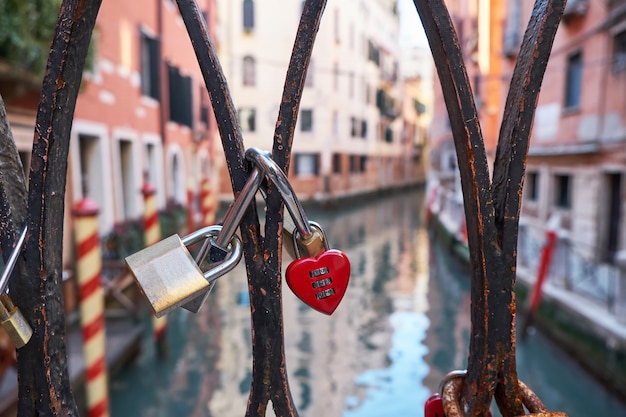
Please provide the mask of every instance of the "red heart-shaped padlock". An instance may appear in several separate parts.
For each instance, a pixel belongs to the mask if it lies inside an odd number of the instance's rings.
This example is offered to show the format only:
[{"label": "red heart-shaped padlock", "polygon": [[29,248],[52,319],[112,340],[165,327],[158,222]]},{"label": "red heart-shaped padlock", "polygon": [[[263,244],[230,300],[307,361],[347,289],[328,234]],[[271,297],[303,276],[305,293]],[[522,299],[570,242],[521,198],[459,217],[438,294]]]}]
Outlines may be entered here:
[{"label": "red heart-shaped padlock", "polygon": [[286,281],[291,290],[306,304],[318,311],[330,315],[334,312],[344,295],[348,285],[350,274],[350,263],[346,255],[338,250],[330,249],[313,258],[302,258],[294,260],[288,267],[285,274]]},{"label": "red heart-shaped padlock", "polygon": [[432,394],[427,400],[425,404],[424,411],[424,417],[445,417],[443,406],[442,397],[438,394]]}]

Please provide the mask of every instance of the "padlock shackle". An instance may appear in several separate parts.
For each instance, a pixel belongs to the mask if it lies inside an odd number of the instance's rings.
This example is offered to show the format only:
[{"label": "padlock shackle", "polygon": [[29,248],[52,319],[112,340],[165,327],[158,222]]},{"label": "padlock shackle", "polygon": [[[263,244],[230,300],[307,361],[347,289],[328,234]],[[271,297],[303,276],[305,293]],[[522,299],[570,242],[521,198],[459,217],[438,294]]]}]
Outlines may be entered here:
[{"label": "padlock shackle", "polygon": [[301,204],[297,198],[295,193],[285,174],[270,156],[268,153],[253,147],[246,150],[245,157],[249,160],[255,163],[271,181],[275,184],[283,199],[285,206],[291,215],[302,238],[306,239],[310,237],[312,233],[309,221]]},{"label": "padlock shackle", "polygon": [[454,370],[446,374],[440,383],[438,391],[439,395],[443,396],[443,392],[446,384],[451,381],[457,378],[465,378],[467,374],[467,370]]},{"label": "padlock shackle", "polygon": [[225,251],[227,246],[230,243],[247,209],[254,197],[261,184],[263,177],[259,169],[254,167],[244,187],[229,207],[222,223],[222,230],[212,244]]},{"label": "padlock shackle", "polygon": [[11,253],[9,258],[5,264],[5,266],[1,276],[0,277],[0,294],[5,293],[8,283],[9,279],[16,264],[19,256],[22,251],[22,247],[26,237],[27,233],[27,226],[25,226],[12,252]]},{"label": "padlock shackle", "polygon": [[[313,221],[309,221],[309,226],[310,224],[311,229],[316,229],[321,233],[324,247],[327,252],[330,248],[330,247],[324,231],[319,223]],[[299,232],[297,227],[293,229],[292,235],[293,245],[295,257],[297,259],[301,259],[301,255],[298,243],[298,234]]]},{"label": "padlock shackle", "polygon": [[[243,254],[241,241],[234,233],[229,243],[230,245],[230,257],[224,262],[211,266],[207,271],[201,271],[204,277],[211,283],[234,268],[239,262]],[[203,239],[209,239],[217,238],[220,234],[222,230],[222,226],[218,225],[213,225],[195,231],[181,239],[182,244],[186,247],[199,242]]]}]

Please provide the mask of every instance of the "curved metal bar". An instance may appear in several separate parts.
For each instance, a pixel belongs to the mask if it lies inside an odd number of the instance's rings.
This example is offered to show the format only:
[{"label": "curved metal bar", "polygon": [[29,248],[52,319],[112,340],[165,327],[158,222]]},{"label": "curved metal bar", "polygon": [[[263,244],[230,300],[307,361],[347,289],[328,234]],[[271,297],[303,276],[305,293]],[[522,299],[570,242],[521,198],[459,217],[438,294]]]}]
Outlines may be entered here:
[{"label": "curved metal bar", "polygon": [[[440,388],[445,417],[462,417],[465,415],[462,405],[462,393],[465,380],[464,371],[453,371],[445,377]],[[526,416],[543,417],[567,417],[567,414],[563,412],[550,412],[536,394],[520,380],[518,380],[518,387],[523,405],[532,413]],[[505,415],[510,415],[505,410],[499,409]],[[489,411],[488,416],[492,415]]]},{"label": "curved metal bar", "polygon": [[222,224],[222,229],[213,244],[224,251],[238,228],[245,213],[250,204],[254,199],[255,195],[261,184],[263,177],[258,169],[253,169],[244,187],[228,209],[224,217]]},{"label": "curved metal bar", "polygon": [[[475,383],[465,385],[473,390],[465,396],[469,402],[469,415],[482,415],[486,414],[497,384],[499,365],[497,361],[498,351],[495,343],[491,343],[488,336],[488,318],[493,314],[489,309],[486,288],[491,277],[495,277],[502,273],[499,269],[499,253],[494,250],[497,237],[493,215],[488,164],[479,120],[461,48],[452,20],[443,0],[413,0],[428,39],[441,85],[450,121],[458,162],[462,188],[472,271],[471,290],[472,308],[471,312],[472,330],[471,344],[479,349],[470,348],[467,378]],[[499,319],[512,321],[512,312],[510,311]],[[507,335],[511,332],[502,331]]]},{"label": "curved metal bar", "polygon": [[48,415],[79,415],[78,409],[72,393],[67,363],[66,326],[63,302],[62,270],[63,246],[63,214],[66,191],[68,157],[70,144],[70,132],[89,44],[100,6],[102,0],[63,0],[60,8],[55,31],[51,44],[37,112],[29,176],[27,225],[30,231],[25,242],[23,279],[13,281],[9,284],[12,297],[33,329],[32,340],[18,351],[18,397],[17,414],[21,416]]},{"label": "curved metal bar", "polygon": [[306,239],[310,237],[312,233],[308,218],[303,208],[285,174],[269,155],[270,154],[257,148],[248,148],[245,154],[247,159],[255,163],[272,182],[276,187],[281,195],[284,202],[285,206],[291,215],[302,238]]},{"label": "curved metal bar", "polygon": [[465,411],[467,415],[485,414],[494,395],[501,410],[506,410],[506,416],[522,414],[523,410],[517,379],[515,348],[515,300],[513,294],[520,201],[531,124],[538,94],[556,30],[564,7],[564,0],[536,0],[513,77],[498,145],[493,184],[489,178],[485,150],[477,114],[460,47],[448,10],[442,0],[413,0],[427,34],[436,65],[449,115],[457,154],[462,185],[472,272],[471,292],[472,304],[472,336],[469,350],[467,382],[464,386]]},{"label": "curved metal bar", "polygon": [[11,275],[16,263],[19,256],[22,251],[22,247],[24,243],[27,233],[27,227],[25,226],[17,241],[13,250],[11,253],[9,258],[5,264],[4,269],[0,278],[0,294],[5,293]]}]

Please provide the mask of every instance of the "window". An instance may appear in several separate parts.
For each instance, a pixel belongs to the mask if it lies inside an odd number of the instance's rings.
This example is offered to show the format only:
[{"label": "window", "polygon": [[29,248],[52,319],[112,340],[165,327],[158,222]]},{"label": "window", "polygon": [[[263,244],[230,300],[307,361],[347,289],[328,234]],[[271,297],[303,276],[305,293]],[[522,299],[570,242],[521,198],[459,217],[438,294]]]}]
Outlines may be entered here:
[{"label": "window", "polygon": [[156,38],[152,38],[142,32],[140,35],[140,52],[141,90],[143,95],[157,99],[160,97],[159,74],[159,43]]},{"label": "window", "polygon": [[583,65],[581,52],[577,52],[569,56],[567,62],[566,86],[565,95],[565,108],[572,109],[578,108],[580,104],[580,100],[582,80],[582,75]]},{"label": "window", "polygon": [[380,51],[378,47],[371,41],[368,41],[368,60],[373,62],[374,63],[378,66],[380,66]]},{"label": "window", "polygon": [[130,220],[136,214],[135,205],[135,200],[136,193],[133,172],[134,163],[133,161],[132,142],[127,140],[119,140],[120,173],[122,190],[123,211],[125,220]]},{"label": "window", "polygon": [[104,170],[101,157],[103,145],[98,137],[83,135],[79,135],[80,167],[81,178],[84,196],[88,196],[96,202],[100,208],[107,208],[106,202],[104,179]]},{"label": "window", "polygon": [[157,173],[159,165],[157,161],[155,146],[153,143],[147,143],[145,147],[146,168],[144,172],[145,179],[153,184],[156,184]]},{"label": "window", "polygon": [[614,36],[613,64],[612,68],[614,73],[618,73],[622,72],[626,70],[626,30],[618,33]]},{"label": "window", "polygon": [[243,27],[245,31],[250,32],[254,27],[254,4],[253,0],[243,0]]},{"label": "window", "polygon": [[367,120],[363,119],[362,121],[361,119],[361,138],[367,139]]},{"label": "window", "polygon": [[358,157],[355,155],[350,155],[349,158],[349,171],[350,173],[354,173],[357,172],[358,166]]},{"label": "window", "polygon": [[309,109],[305,109],[301,110],[301,131],[304,132],[309,132],[313,131],[313,110]]},{"label": "window", "polygon": [[250,56],[245,56],[243,59],[243,86],[255,86],[255,71],[256,73],[255,65],[255,61],[254,57]]},{"label": "window", "polygon": [[536,202],[538,199],[538,178],[539,174],[536,172],[529,172],[526,176],[525,191],[527,200]]},{"label": "window", "polygon": [[521,25],[522,21],[521,16],[521,11],[522,7],[521,0],[511,0],[507,9],[506,24],[505,22],[503,37],[503,51],[506,57],[512,58],[516,56],[521,42]]},{"label": "window", "polygon": [[315,153],[300,153],[295,155],[295,164],[294,169],[295,175],[300,176],[317,176],[319,173],[319,154]]},{"label": "window", "polygon": [[350,118],[351,122],[351,137],[356,137],[358,134],[358,122],[355,116]]},{"label": "window", "polygon": [[555,177],[555,207],[567,209],[571,208],[571,184],[570,175],[561,174],[557,174]]},{"label": "window", "polygon": [[255,132],[255,126],[256,112],[254,108],[240,108],[238,112],[238,117],[241,128],[243,132]]},{"label": "window", "polygon": [[342,159],[341,157],[342,155],[338,153],[334,153],[332,159],[332,170],[334,174],[340,174],[342,171]]},{"label": "window", "polygon": [[170,120],[189,127],[193,128],[193,112],[192,105],[193,101],[192,94],[192,79],[188,76],[183,76],[178,68],[168,64],[169,98]]},{"label": "window", "polygon": [[393,131],[390,126],[387,126],[385,130],[385,141],[389,143],[392,143],[394,138],[393,137]]},{"label": "window", "polygon": [[206,96],[206,90],[201,85],[199,90],[200,102],[200,121],[205,124],[205,129],[210,131],[210,113],[209,100]]},{"label": "window", "polygon": [[367,162],[368,157],[366,155],[362,155],[360,158],[360,172],[366,172],[366,168]]}]

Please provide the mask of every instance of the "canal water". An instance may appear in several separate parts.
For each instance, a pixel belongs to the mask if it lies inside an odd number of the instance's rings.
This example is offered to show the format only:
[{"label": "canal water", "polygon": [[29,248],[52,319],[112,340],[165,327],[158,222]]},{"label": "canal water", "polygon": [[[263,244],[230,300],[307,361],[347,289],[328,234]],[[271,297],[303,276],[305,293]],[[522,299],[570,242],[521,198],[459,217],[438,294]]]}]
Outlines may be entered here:
[{"label": "canal water", "polygon": [[[308,213],[310,218],[322,224],[332,245],[348,254],[352,264],[351,280],[346,296],[335,313],[330,318],[305,306],[284,286],[284,305],[286,358],[290,387],[301,417],[422,417],[424,403],[448,371],[466,368],[470,323],[469,277],[467,268],[450,256],[427,232],[422,215],[423,191],[416,190],[349,208]],[[159,360],[147,330],[141,354],[133,365],[115,375],[111,381],[111,416],[116,417],[134,416],[141,417],[240,417],[244,416],[251,379],[251,354],[249,305],[244,268],[241,264],[230,274],[220,279],[206,306],[197,316],[181,309],[168,316],[168,356]],[[544,401],[551,410],[567,412],[570,417],[608,416],[626,416],[626,406],[609,394],[561,350],[538,333],[534,333],[524,342],[518,342],[518,374]]]}]

